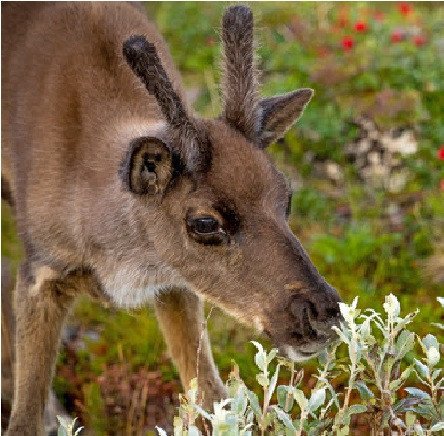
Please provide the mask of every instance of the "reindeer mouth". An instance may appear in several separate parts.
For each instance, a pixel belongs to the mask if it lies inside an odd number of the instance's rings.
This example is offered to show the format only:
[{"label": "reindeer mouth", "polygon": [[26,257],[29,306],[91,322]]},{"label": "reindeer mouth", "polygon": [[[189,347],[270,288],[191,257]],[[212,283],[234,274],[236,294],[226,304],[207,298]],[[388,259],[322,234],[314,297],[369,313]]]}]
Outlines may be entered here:
[{"label": "reindeer mouth", "polygon": [[319,350],[310,352],[301,350],[294,347],[294,346],[287,345],[281,348],[283,354],[290,359],[296,362],[300,362],[308,360],[317,356],[323,349],[323,347],[320,347]]}]

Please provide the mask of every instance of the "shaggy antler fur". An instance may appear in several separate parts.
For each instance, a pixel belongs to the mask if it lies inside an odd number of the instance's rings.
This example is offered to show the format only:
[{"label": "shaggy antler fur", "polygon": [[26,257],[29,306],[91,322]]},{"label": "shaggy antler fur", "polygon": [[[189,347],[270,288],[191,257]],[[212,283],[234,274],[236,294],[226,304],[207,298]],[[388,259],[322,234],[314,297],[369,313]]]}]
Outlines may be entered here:
[{"label": "shaggy antler fur", "polygon": [[129,38],[123,45],[123,54],[129,65],[134,72],[141,80],[150,94],[155,97],[164,116],[174,132],[178,134],[181,146],[180,152],[187,164],[188,169],[193,171],[197,170],[203,166],[209,151],[206,139],[199,134],[189,116],[179,96],[175,91],[171,82],[160,61],[154,44],[148,42],[144,36],[136,35]]}]

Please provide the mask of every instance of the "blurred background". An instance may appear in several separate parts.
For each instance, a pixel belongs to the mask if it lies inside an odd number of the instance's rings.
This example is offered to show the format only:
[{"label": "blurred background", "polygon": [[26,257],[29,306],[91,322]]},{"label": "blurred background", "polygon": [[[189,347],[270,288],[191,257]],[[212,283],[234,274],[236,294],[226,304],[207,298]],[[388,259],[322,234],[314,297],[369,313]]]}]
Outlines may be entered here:
[{"label": "blurred background", "polygon": [[[386,293],[395,293],[405,310],[421,309],[412,329],[422,336],[431,330],[430,324],[444,319],[436,299],[444,284],[444,9],[443,3],[351,3],[301,2],[295,3],[251,3],[255,14],[259,64],[262,74],[262,94],[267,96],[303,87],[315,88],[315,96],[300,121],[283,139],[269,149],[278,167],[288,176],[295,191],[292,201],[291,225],[321,272],[347,302],[358,294],[361,307],[381,308]],[[77,305],[65,330],[54,382],[54,391],[62,406],[95,434],[145,434],[157,425],[169,429],[181,387],[177,373],[167,356],[164,343],[151,308],[128,312],[103,307],[84,297]],[[195,109],[204,116],[216,116],[219,112],[219,23],[226,3],[180,2],[151,2],[146,4],[147,13],[157,24],[169,45]],[[216,361],[224,379],[235,360],[247,384],[255,380],[253,347],[248,341],[258,337],[215,308],[208,322]],[[8,206],[2,203],[2,256],[15,268],[19,262],[21,250]],[[305,365],[308,386],[317,362],[311,361]]]}]

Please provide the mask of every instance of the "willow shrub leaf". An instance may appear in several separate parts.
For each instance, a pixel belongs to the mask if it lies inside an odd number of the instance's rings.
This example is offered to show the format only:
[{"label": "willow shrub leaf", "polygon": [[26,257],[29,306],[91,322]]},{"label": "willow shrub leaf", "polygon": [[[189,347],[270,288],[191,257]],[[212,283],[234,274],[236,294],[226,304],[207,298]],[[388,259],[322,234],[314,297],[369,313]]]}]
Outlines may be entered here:
[{"label": "willow shrub leaf", "polygon": [[[196,403],[198,396],[196,381],[192,383],[187,397],[182,398],[179,413],[183,419],[178,426],[174,420],[175,436],[191,436],[197,434],[197,428],[192,424],[199,416],[208,422],[208,428],[213,428],[213,436],[238,435],[247,436],[259,433],[273,435],[349,435],[352,415],[370,412],[374,409],[383,412],[373,416],[378,432],[390,426],[405,428],[411,435],[428,434],[441,431],[444,412],[442,396],[439,391],[444,383],[440,368],[436,368],[440,361],[439,342],[433,335],[427,335],[422,339],[418,338],[418,353],[412,364],[405,356],[415,348],[415,334],[405,329],[415,316],[417,311],[401,317],[401,307],[397,298],[391,294],[384,301],[384,315],[370,309],[361,312],[356,297],[350,305],[341,302],[340,309],[345,321],[340,326],[334,328],[347,351],[346,357],[337,358],[337,344],[320,356],[316,385],[306,395],[300,386],[302,371],[294,372],[294,364],[283,358],[279,358],[275,349],[267,353],[259,342],[252,342],[257,350],[254,360],[259,371],[256,377],[264,393],[262,405],[255,393],[246,387],[239,374],[239,369],[235,366],[227,383],[227,390],[232,398],[214,404],[214,413],[209,413]],[[292,384],[276,386],[281,365],[292,370]],[[336,392],[331,380],[342,372],[348,376],[345,392]],[[404,383],[415,375],[426,390],[415,387],[405,387],[407,397],[403,398],[400,392]],[[358,403],[349,395],[354,388],[358,391],[363,404]],[[277,362],[276,369],[270,374],[269,366]],[[277,404],[271,404],[276,393]],[[190,423],[186,429],[186,422]]]},{"label": "willow shrub leaf", "polygon": [[409,352],[413,349],[415,341],[415,334],[404,329],[399,335],[395,345],[396,353],[396,360],[401,360]]},{"label": "willow shrub leaf", "polygon": [[290,430],[294,432],[296,431],[296,429],[289,415],[282,410],[275,406],[274,410],[278,419],[284,424],[285,428]]},{"label": "willow shrub leaf", "polygon": [[261,409],[259,401],[257,395],[253,392],[249,390],[246,390],[246,394],[249,401],[249,404],[257,419],[261,416]]},{"label": "willow shrub leaf", "polygon": [[403,389],[413,397],[416,398],[423,400],[426,399],[431,399],[429,394],[425,392],[420,389],[413,387],[407,387]]},{"label": "willow shrub leaf", "polygon": [[280,367],[279,363],[276,367],[276,368],[275,372],[271,379],[269,383],[267,392],[264,400],[265,404],[269,404],[269,403],[274,392],[276,388],[277,381]]},{"label": "willow shrub leaf", "polygon": [[428,366],[423,363],[417,359],[415,358],[414,360],[415,368],[418,373],[420,377],[425,378],[429,377],[429,370]]},{"label": "willow shrub leaf", "polygon": [[372,398],[374,398],[374,394],[363,381],[355,381],[355,386],[359,393],[362,400],[369,400]]},{"label": "willow shrub leaf", "polygon": [[259,343],[255,341],[251,341],[252,344],[256,347],[258,351],[255,355],[254,359],[257,366],[260,370],[264,372],[266,370],[267,362],[267,355],[263,348],[262,344]]},{"label": "willow shrub leaf", "polygon": [[439,431],[444,430],[444,421],[442,421],[438,423],[433,425],[430,429],[430,431],[434,432],[438,432]]},{"label": "willow shrub leaf", "polygon": [[[259,342],[252,342],[257,350],[254,360],[258,369],[257,380],[263,391],[263,403],[259,401],[258,396],[246,387],[235,366],[227,382],[228,399],[214,404],[214,413],[206,412],[196,401],[199,397],[195,381],[190,387],[187,397],[183,397],[179,408],[180,422],[174,421],[175,436],[194,436],[198,430],[193,423],[200,417],[208,422],[207,427],[213,429],[212,436],[227,436],[231,435],[248,436],[256,434],[295,436],[302,435],[349,435],[353,415],[378,411],[372,418],[376,431],[381,434],[388,428],[403,428],[409,436],[442,432],[444,419],[444,400],[441,391],[444,383],[439,366],[440,358],[440,345],[438,339],[430,334],[415,342],[415,334],[405,328],[412,320],[418,311],[403,316],[397,297],[390,293],[385,299],[382,314],[372,309],[360,311],[356,297],[351,304],[340,303],[340,310],[344,319],[340,326],[334,328],[342,345],[349,352],[338,351],[337,343],[320,356],[315,386],[311,389],[301,386],[303,372],[294,369],[294,364],[283,358],[278,357],[275,348],[268,353]],[[291,383],[277,385],[280,367],[291,369]],[[343,373],[348,379],[343,392],[336,392],[333,381]],[[415,376],[420,387],[401,387]],[[350,393],[355,389],[359,392],[360,402]],[[417,356],[412,360],[405,356],[414,351]],[[270,365],[276,365],[274,372],[269,371]],[[273,404],[273,398],[277,398],[277,404]],[[341,385],[345,381],[341,375]]]},{"label": "willow shrub leaf", "polygon": [[281,407],[284,411],[288,413],[293,407],[294,401],[293,394],[293,390],[290,386],[280,385],[276,387],[276,393],[279,407]]},{"label": "willow shrub leaf", "polygon": [[324,404],[326,399],[326,390],[324,387],[313,392],[309,400],[308,404],[308,408],[312,414],[313,413],[316,412],[318,408]]}]

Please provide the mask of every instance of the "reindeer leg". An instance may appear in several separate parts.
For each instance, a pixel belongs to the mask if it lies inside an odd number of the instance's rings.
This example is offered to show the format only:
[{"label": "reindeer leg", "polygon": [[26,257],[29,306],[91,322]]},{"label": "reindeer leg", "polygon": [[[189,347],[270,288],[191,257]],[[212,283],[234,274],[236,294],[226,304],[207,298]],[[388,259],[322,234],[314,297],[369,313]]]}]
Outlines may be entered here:
[{"label": "reindeer leg", "polygon": [[48,393],[57,352],[62,325],[73,299],[72,293],[68,292],[68,288],[62,280],[57,280],[56,273],[47,267],[42,267],[35,270],[35,277],[29,278],[24,272],[24,268],[18,273],[15,298],[16,322],[16,359],[14,403],[8,432],[9,436],[39,436],[44,435],[43,414]]},{"label": "reindeer leg", "polygon": [[197,376],[200,395],[200,399],[205,407],[212,406],[213,401],[217,401],[226,396],[225,389],[213,360],[210,344],[207,332],[204,328],[204,320],[203,305],[199,297],[185,289],[173,289],[159,294],[156,300],[156,314],[170,353],[175,364],[178,368],[183,388],[188,389],[190,381]]}]

